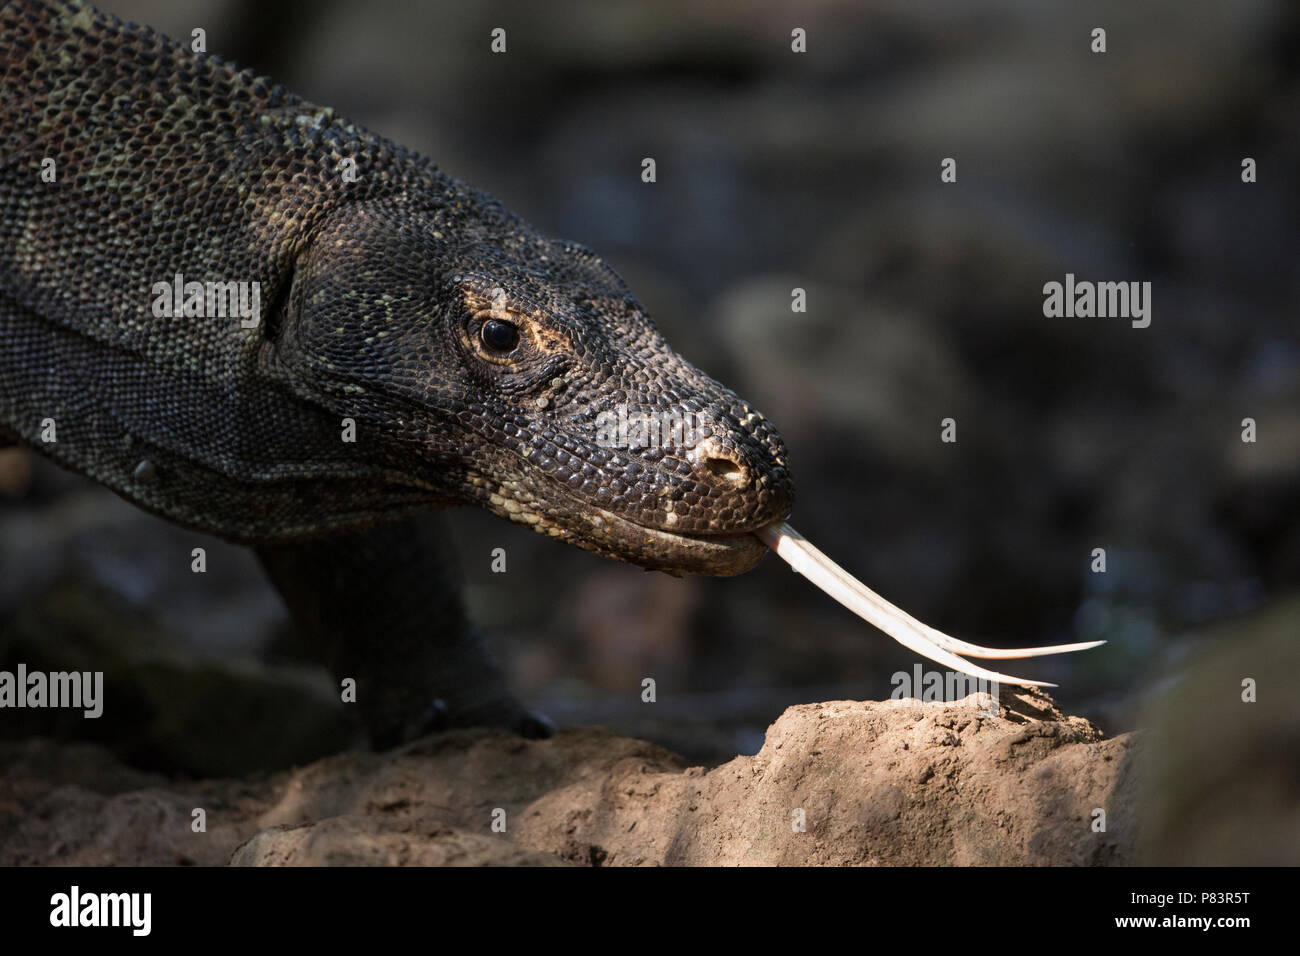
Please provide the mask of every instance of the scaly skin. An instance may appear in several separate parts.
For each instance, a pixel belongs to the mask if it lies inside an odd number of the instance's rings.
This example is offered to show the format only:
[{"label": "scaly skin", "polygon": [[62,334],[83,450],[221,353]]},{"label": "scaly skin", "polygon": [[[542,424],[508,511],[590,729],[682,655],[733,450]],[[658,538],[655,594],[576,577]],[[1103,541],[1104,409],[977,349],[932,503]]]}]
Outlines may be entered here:
[{"label": "scaly skin", "polygon": [[[0,430],[171,521],[256,547],[301,624],[331,645],[346,641],[342,619],[360,629],[396,590],[422,587],[409,564],[368,573],[346,555],[397,534],[410,555],[417,513],[470,502],[581,548],[671,573],[734,574],[751,568],[765,549],[750,532],[788,514],[794,493],[780,436],[752,407],[673,352],[622,280],[591,251],[541,235],[483,192],[438,170],[431,162],[247,72],[79,4],[16,0],[0,11]],[[153,286],[178,274],[197,281],[256,281],[262,290],[260,320],[250,329],[231,318],[155,318]],[[636,451],[598,440],[597,417],[620,406],[705,421],[704,440]],[[384,644],[395,630],[416,644],[435,621],[460,635],[464,616],[438,596],[431,607],[404,607],[363,642]],[[418,722],[410,704],[385,718],[376,739],[401,739]],[[448,683],[430,660],[412,665],[411,700],[425,683],[436,696]],[[343,599],[319,595],[344,567],[362,578]],[[373,691],[393,694],[393,653]],[[510,347],[490,347],[482,327],[489,321]],[[510,705],[501,715],[464,719],[511,723],[519,716]],[[484,698],[500,698],[498,678],[486,676]],[[55,422],[58,442],[42,441],[45,421]],[[355,442],[340,440],[346,418],[355,423]],[[55,182],[40,176],[45,159],[54,160]]]}]

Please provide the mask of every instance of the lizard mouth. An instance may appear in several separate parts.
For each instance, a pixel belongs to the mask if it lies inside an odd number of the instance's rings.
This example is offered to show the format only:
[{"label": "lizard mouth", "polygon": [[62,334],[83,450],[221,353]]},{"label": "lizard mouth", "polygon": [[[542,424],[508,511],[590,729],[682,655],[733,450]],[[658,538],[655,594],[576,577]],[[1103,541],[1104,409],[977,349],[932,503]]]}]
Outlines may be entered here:
[{"label": "lizard mouth", "polygon": [[676,532],[645,525],[602,508],[567,498],[558,505],[553,496],[529,482],[516,482],[508,485],[473,475],[468,479],[488,509],[511,521],[529,526],[535,531],[604,556],[677,575],[690,574],[729,576],[742,573],[755,566],[769,549],[753,532],[766,522],[756,522],[755,527],[708,534]]},{"label": "lizard mouth", "polygon": [[643,525],[601,509],[596,516],[636,553],[636,557],[624,558],[645,567],[679,574],[688,573],[727,576],[742,573],[754,567],[769,548],[753,531],[733,531],[708,534],[675,532]]}]

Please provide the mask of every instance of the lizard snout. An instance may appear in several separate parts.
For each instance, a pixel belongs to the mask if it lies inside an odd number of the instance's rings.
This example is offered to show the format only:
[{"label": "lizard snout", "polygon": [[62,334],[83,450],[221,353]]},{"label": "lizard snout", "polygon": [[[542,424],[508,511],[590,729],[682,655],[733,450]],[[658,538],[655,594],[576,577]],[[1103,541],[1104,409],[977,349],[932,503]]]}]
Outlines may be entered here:
[{"label": "lizard snout", "polygon": [[[775,429],[755,412],[745,408],[746,415],[717,414],[707,435],[688,448],[682,456],[690,469],[689,481],[694,484],[702,507],[701,521],[693,529],[696,533],[725,535],[749,532],[770,522],[788,516],[793,505],[793,483],[786,465],[785,447]],[[688,504],[697,504],[688,491],[683,497]]]}]

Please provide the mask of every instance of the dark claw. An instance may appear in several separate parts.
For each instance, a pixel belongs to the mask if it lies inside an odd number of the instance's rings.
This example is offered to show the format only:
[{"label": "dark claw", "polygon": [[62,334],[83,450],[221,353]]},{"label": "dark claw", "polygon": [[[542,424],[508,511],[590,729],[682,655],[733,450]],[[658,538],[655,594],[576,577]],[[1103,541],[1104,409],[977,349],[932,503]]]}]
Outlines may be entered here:
[{"label": "dark claw", "polygon": [[411,733],[407,734],[407,739],[412,739],[445,729],[448,723],[448,709],[443,699],[439,698],[433,701],[417,721]]},{"label": "dark claw", "polygon": [[550,739],[555,733],[557,728],[552,720],[543,714],[529,711],[516,723],[515,732],[527,739]]}]

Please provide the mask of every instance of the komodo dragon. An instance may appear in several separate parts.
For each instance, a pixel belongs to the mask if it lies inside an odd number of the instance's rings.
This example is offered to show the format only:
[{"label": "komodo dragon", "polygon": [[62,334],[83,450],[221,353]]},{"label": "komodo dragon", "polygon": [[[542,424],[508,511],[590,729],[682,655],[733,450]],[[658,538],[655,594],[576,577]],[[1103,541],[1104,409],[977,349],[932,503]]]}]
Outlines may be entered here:
[{"label": "komodo dragon", "polygon": [[[253,74],[76,2],[17,0],[3,6],[0,175],[0,441],[21,442],[173,522],[253,547],[292,615],[337,676],[356,679],[360,709],[374,744],[388,746],[435,726],[486,724],[545,736],[549,724],[517,702],[465,616],[442,536],[418,516],[433,508],[474,503],[552,537],[617,559],[678,574],[732,575],[751,568],[770,545],[792,562],[816,553],[785,524],[795,494],[781,438],[757,410],[673,352],[621,278],[592,251],[542,235],[483,192],[440,171],[433,163]],[[851,605],[919,652],[970,673],[990,675],[951,654],[998,655],[922,626],[862,588],[805,559],[801,570]],[[699,427],[642,447],[601,438],[602,416],[619,409]],[[244,313],[227,292],[242,283]]]}]

